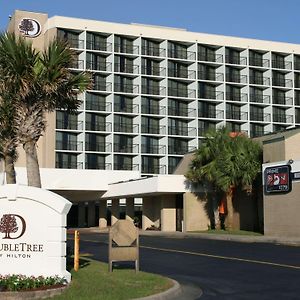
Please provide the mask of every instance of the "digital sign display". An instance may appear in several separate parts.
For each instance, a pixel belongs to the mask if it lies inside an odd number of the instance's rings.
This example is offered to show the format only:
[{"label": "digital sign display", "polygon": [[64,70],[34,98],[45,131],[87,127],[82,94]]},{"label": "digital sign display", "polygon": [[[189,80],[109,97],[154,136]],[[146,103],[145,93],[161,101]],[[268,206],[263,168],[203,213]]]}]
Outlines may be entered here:
[{"label": "digital sign display", "polygon": [[291,168],[290,165],[286,165],[282,166],[278,166],[270,167],[266,168],[264,172],[265,182],[265,192],[268,193],[275,193],[284,192],[286,193],[291,191],[291,183],[290,172]]}]

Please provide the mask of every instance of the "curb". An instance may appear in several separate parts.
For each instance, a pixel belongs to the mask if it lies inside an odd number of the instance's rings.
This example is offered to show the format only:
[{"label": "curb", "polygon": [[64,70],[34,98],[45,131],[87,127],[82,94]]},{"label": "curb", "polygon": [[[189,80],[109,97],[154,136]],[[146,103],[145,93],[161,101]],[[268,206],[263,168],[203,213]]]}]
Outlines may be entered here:
[{"label": "curb", "polygon": [[173,286],[169,289],[163,292],[149,296],[141,298],[136,298],[133,300],[164,300],[175,299],[173,298],[181,294],[182,290],[180,284],[176,281],[172,279],[168,278],[173,284]]}]

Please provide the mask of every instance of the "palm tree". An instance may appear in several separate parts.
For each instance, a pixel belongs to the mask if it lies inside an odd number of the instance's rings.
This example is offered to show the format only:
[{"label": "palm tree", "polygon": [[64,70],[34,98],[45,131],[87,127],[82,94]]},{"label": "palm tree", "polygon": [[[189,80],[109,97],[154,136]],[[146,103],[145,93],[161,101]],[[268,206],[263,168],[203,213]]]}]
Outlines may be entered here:
[{"label": "palm tree", "polygon": [[214,132],[207,133],[205,143],[197,151],[192,162],[189,170],[186,175],[188,179],[194,182],[208,182],[224,193],[226,198],[227,210],[227,223],[229,231],[233,226],[233,197],[235,189],[239,187],[246,188],[250,193],[253,182],[260,171],[261,167],[261,146],[241,133],[232,137],[227,129],[222,128]]},{"label": "palm tree", "polygon": [[53,112],[57,109],[64,109],[70,112],[74,111],[79,107],[80,103],[77,96],[90,86],[91,82],[90,76],[84,73],[73,74],[68,67],[73,63],[75,56],[74,51],[70,49],[65,42],[57,40],[50,42],[48,47],[43,52],[37,52],[30,43],[23,38],[10,33],[5,33],[0,36],[0,64],[2,71],[7,79],[6,85],[14,96],[12,99],[16,112],[15,120],[18,127],[18,138],[24,149],[26,154],[26,160],[28,185],[37,187],[41,187],[41,183],[39,169],[36,144],[46,128],[46,114]]}]

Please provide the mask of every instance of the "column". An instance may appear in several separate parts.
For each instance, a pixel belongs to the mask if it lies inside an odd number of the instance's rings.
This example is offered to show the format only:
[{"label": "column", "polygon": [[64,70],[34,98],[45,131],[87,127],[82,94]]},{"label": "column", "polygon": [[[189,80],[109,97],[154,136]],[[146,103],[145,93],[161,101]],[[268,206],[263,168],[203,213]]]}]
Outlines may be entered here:
[{"label": "column", "polygon": [[134,198],[126,198],[126,220],[128,220],[133,221],[134,217]]},{"label": "column", "polygon": [[106,228],[107,226],[107,202],[106,200],[102,200],[102,202],[100,199],[99,206],[99,228]]},{"label": "column", "polygon": [[112,199],[111,214],[111,226],[113,226],[119,219],[119,199]]},{"label": "column", "polygon": [[79,202],[78,205],[78,227],[85,227],[85,203],[83,202]]},{"label": "column", "polygon": [[154,225],[153,218],[153,204],[152,206],[153,199],[150,197],[145,197],[143,198],[142,217],[142,229],[145,230],[152,225]]},{"label": "column", "polygon": [[172,232],[176,231],[176,200],[175,195],[164,195],[162,196],[161,197],[161,217],[160,215],[161,221],[161,231],[167,231]]},{"label": "column", "polygon": [[89,201],[88,204],[88,227],[92,227],[95,226],[95,201]]}]

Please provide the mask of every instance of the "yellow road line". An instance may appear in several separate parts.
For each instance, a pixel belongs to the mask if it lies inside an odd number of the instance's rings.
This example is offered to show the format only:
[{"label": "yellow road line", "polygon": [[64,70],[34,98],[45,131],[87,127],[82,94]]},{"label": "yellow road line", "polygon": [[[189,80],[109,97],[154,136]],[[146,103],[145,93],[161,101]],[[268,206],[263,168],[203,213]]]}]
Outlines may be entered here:
[{"label": "yellow road line", "polygon": [[[172,249],[160,248],[145,246],[140,246],[140,248],[148,249],[152,250],[177,253],[192,255],[206,257],[218,259],[228,260],[245,262],[259,264],[281,267],[293,269],[300,269],[300,266],[296,266],[292,265],[275,263],[264,261],[246,259],[235,257],[223,256],[215,255],[204,253],[193,252],[180,250]],[[85,239],[83,240],[83,239],[81,240],[87,242],[100,243],[106,243],[104,242],[98,241]],[[67,239],[72,239],[73,241],[73,238],[69,238]]]}]

